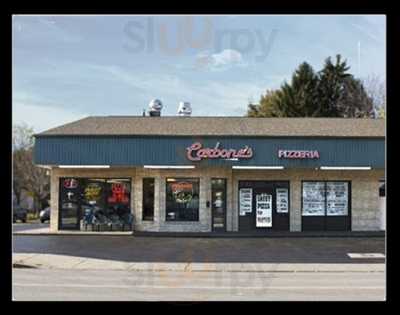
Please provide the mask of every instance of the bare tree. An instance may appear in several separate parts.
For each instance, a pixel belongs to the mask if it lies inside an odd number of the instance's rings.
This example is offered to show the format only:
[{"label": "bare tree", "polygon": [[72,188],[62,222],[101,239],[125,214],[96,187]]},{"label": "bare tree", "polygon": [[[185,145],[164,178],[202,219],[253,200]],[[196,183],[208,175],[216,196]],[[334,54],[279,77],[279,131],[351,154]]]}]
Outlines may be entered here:
[{"label": "bare tree", "polygon": [[371,74],[363,80],[363,84],[370,98],[372,99],[374,108],[376,115],[376,117],[383,118],[385,117],[386,107],[386,80],[375,74]]},{"label": "bare tree", "polygon": [[12,138],[13,149],[12,153],[13,157],[13,188],[16,199],[18,203],[20,202],[21,192],[24,190],[32,194],[34,202],[34,209],[36,213],[39,210],[43,201],[49,197],[50,185],[49,177],[46,170],[33,164],[33,129],[25,124],[13,125],[13,140]]},{"label": "bare tree", "polygon": [[27,149],[32,147],[33,145],[33,128],[28,126],[26,123],[19,123],[21,124],[17,124],[13,125],[12,147],[13,151],[15,150],[22,149]]}]

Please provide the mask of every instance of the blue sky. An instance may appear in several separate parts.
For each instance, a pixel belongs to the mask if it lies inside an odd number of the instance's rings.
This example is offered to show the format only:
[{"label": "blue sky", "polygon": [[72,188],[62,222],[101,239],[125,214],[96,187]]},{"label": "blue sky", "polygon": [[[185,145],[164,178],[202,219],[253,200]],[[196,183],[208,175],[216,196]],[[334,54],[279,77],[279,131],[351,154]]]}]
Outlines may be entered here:
[{"label": "blue sky", "polygon": [[25,122],[38,132],[91,115],[140,115],[151,99],[160,98],[164,104],[162,115],[175,115],[179,101],[190,101],[195,116],[244,116],[249,101],[256,102],[267,89],[277,88],[285,80],[289,80],[293,71],[303,61],[309,62],[316,71],[320,70],[326,57],[341,54],[348,62],[354,75],[365,78],[371,74],[386,78],[386,18],[382,15],[270,16],[266,15],[252,16],[231,15],[207,16],[59,16],[35,16],[13,15],[13,123]]}]

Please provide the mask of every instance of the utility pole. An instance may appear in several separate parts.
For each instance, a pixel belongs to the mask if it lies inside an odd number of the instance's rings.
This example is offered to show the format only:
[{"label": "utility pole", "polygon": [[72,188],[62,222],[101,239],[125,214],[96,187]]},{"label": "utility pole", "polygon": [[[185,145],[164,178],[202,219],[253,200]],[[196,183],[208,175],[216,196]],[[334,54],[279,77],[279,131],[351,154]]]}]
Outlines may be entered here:
[{"label": "utility pole", "polygon": [[361,75],[361,43],[362,42],[358,41],[358,76],[360,79]]}]

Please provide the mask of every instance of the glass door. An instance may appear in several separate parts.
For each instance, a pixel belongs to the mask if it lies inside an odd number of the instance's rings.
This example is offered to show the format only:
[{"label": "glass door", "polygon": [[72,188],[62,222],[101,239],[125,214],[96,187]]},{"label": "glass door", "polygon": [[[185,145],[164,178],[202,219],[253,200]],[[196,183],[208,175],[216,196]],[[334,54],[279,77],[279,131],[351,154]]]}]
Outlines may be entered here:
[{"label": "glass door", "polygon": [[59,198],[60,205],[59,209],[60,209],[59,217],[60,229],[72,229],[76,230],[79,229],[80,213],[80,208],[79,204],[81,189],[78,179],[70,178],[66,178],[60,181],[60,200]]},{"label": "glass door", "polygon": [[212,203],[212,230],[218,232],[222,232],[226,231],[226,179],[211,179]]}]

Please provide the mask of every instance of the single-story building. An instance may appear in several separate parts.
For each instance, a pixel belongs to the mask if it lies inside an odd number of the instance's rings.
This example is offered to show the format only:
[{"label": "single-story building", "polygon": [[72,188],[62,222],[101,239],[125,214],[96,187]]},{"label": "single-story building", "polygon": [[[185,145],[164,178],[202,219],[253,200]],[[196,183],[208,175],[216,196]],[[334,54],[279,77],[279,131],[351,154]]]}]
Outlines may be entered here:
[{"label": "single-story building", "polygon": [[82,119],[35,135],[35,164],[51,169],[51,230],[73,229],[88,230],[125,230],[161,232],[241,232],[270,233],[274,231],[323,231],[327,230],[376,231],[384,229],[382,208],[380,198],[380,188],[385,177],[385,121],[380,119],[324,118],[274,118],[167,116],[160,117],[142,116],[97,116]]}]

